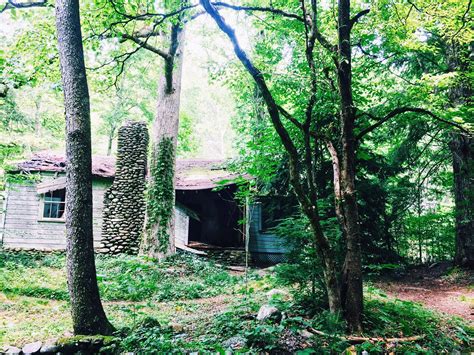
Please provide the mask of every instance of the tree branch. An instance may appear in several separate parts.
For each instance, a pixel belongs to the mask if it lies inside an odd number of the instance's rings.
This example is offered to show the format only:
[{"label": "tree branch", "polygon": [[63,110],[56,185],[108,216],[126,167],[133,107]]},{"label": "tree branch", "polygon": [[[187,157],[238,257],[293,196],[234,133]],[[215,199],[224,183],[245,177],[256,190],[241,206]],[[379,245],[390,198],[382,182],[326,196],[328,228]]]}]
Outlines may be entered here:
[{"label": "tree branch", "polygon": [[410,112],[413,113],[418,113],[429,116],[434,119],[438,121],[457,128],[468,135],[474,134],[460,125],[454,122],[449,121],[440,117],[428,110],[420,108],[406,107],[401,107],[397,108],[390,112],[382,118],[378,118],[368,112],[364,112],[363,115],[367,115],[369,117],[377,120],[376,123],[364,129],[356,136],[356,140],[360,140],[362,137],[371,132],[391,119],[401,114]]},{"label": "tree branch", "polygon": [[8,0],[7,2],[1,10],[0,8],[0,13],[1,13],[7,10],[16,8],[18,9],[36,7],[45,7],[50,6],[47,1],[48,0],[43,0],[28,2],[16,2],[12,0]]},{"label": "tree branch", "polygon": [[468,5],[461,19],[462,24],[461,26],[455,33],[451,38],[452,39],[454,39],[464,28],[467,22],[466,20],[466,16],[470,13],[470,11],[472,4],[472,0],[469,0]]},{"label": "tree branch", "polygon": [[249,58],[245,51],[241,48],[234,31],[226,22],[209,0],[199,0],[205,9],[215,21],[218,26],[227,36],[233,45],[235,54],[255,81],[260,90],[267,105],[271,120],[285,147],[292,158],[297,157],[297,149],[290,137],[286,129],[283,125],[280,119],[278,106],[275,101],[268,88],[264,78],[260,70],[256,68]]},{"label": "tree branch", "polygon": [[278,106],[278,108],[279,112],[299,129],[303,130],[303,125],[294,117],[282,107],[280,106]]},{"label": "tree branch", "polygon": [[213,2],[211,3],[213,6],[227,8],[239,11],[262,12],[268,12],[280,15],[284,17],[295,19],[302,22],[306,22],[304,18],[296,14],[286,12],[282,10],[270,7],[248,6],[239,6],[230,4],[223,2]]},{"label": "tree branch", "polygon": [[[143,41],[136,37],[135,36],[124,33],[122,36],[123,39],[131,40],[137,44],[141,47],[150,51],[160,56],[165,59],[169,59],[170,55],[160,49],[150,45],[145,41]],[[148,36],[147,39],[149,38]]]},{"label": "tree branch", "polygon": [[355,16],[350,19],[350,29],[357,23],[360,18],[364,16],[370,12],[370,9],[365,9],[356,14]]}]

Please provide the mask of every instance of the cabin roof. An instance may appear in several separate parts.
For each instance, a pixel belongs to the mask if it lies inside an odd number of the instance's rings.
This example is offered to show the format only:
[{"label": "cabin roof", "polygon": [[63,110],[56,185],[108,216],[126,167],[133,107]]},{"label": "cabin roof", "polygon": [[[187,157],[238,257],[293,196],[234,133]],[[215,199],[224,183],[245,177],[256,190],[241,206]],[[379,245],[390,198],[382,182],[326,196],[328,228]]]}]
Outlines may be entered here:
[{"label": "cabin roof", "polygon": [[[178,159],[176,165],[176,190],[197,190],[210,189],[222,185],[230,185],[235,183],[234,180],[240,177],[248,179],[249,176],[230,172],[226,170],[224,160],[186,159]],[[65,172],[66,160],[64,155],[51,152],[38,152],[30,159],[17,164],[18,171],[31,172]],[[94,177],[110,178],[114,178],[115,174],[115,157],[94,155],[92,158],[92,173]]]}]

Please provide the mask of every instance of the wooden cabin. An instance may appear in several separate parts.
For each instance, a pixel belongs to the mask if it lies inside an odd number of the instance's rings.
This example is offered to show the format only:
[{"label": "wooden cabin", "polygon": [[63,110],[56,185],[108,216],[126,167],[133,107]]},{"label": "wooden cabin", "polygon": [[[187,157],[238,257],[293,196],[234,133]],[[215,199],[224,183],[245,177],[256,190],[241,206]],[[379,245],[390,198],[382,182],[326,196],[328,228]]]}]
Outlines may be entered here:
[{"label": "wooden cabin", "polygon": [[[272,254],[274,260],[280,260],[286,251],[282,241],[277,237],[263,232],[261,226],[261,208],[259,204],[243,207],[236,199],[237,185],[234,180],[241,177],[237,174],[231,173],[223,167],[223,161],[215,160],[178,160],[176,170],[175,243],[178,248],[203,254],[210,249],[227,249],[244,250],[246,229],[250,231],[250,248],[257,259],[264,260],[266,254]],[[0,221],[1,243],[4,248],[46,250],[64,250],[66,245],[65,234],[65,158],[61,155],[45,152],[37,154],[27,161],[18,164],[12,173],[13,179],[8,183]],[[93,211],[94,245],[97,251],[103,252],[102,233],[104,194],[114,181],[115,173],[115,159],[111,157],[94,156],[92,164],[93,186]],[[251,214],[248,229],[241,222],[245,216],[245,208],[250,208]]]}]

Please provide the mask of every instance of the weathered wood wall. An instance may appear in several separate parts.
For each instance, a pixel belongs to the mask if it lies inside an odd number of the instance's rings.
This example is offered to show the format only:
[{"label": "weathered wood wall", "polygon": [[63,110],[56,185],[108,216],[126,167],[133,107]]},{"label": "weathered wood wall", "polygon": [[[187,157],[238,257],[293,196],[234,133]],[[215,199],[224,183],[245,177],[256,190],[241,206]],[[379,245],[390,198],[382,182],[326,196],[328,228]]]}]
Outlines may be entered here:
[{"label": "weathered wood wall", "polygon": [[249,250],[255,262],[269,263],[271,264],[281,262],[285,260],[285,255],[289,252],[284,240],[280,237],[274,234],[262,231],[262,204],[258,202],[250,205],[250,227]]},{"label": "weathered wood wall", "polygon": [[[42,211],[40,211],[41,206],[41,195],[37,193],[36,186],[37,182],[27,182],[19,184],[9,184],[5,209],[3,236],[3,247],[8,248],[47,250],[58,250],[65,249],[66,244],[65,233],[65,225],[64,221],[45,221],[41,220]],[[93,217],[94,239],[94,246],[98,248],[101,238],[101,232],[103,203],[103,197],[105,189],[110,185],[111,181],[94,179],[93,184]],[[50,173],[41,173],[41,181],[45,181],[53,179],[54,175]]]},{"label": "weathered wood wall", "polygon": [[184,246],[188,245],[189,225],[189,217],[180,207],[175,207],[174,214],[175,241],[175,245],[184,245]]}]

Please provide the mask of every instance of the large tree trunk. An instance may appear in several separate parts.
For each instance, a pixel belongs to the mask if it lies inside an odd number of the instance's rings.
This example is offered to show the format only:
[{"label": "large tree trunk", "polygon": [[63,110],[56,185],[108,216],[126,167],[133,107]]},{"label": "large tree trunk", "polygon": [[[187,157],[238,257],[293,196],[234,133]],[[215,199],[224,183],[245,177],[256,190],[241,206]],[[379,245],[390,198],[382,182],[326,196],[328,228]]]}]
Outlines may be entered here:
[{"label": "large tree trunk", "polygon": [[454,189],[455,205],[456,236],[455,243],[455,264],[474,268],[474,138],[459,134],[453,134],[451,142],[451,148],[453,156]]},{"label": "large tree trunk", "polygon": [[148,197],[147,216],[147,229],[142,246],[142,253],[160,259],[175,252],[174,227],[174,207],[175,199],[174,188],[177,140],[178,136],[182,67],[183,61],[184,29],[178,24],[172,27],[171,51],[172,55],[170,59],[165,59],[165,74],[161,79],[159,84],[157,114],[153,126],[153,146],[150,170],[150,185]]},{"label": "large tree trunk", "polygon": [[[454,190],[455,206],[455,263],[460,266],[474,267],[474,138],[458,133],[453,133],[451,138],[450,147],[453,159]],[[468,45],[462,45],[453,41],[447,48],[447,63],[450,71],[458,73],[455,85],[451,88],[449,96],[451,101],[454,106],[463,105],[468,105],[472,103],[472,82],[469,77],[472,67],[472,62],[470,58],[470,49]]]},{"label": "large tree trunk", "polygon": [[343,219],[343,229],[346,239],[346,254],[343,268],[341,288],[341,297],[344,315],[350,329],[354,331],[361,331],[361,317],[363,309],[363,296],[361,258],[360,232],[355,184],[356,162],[356,140],[354,134],[355,110],[352,95],[351,43],[350,38],[351,27],[350,12],[350,0],[339,0],[338,7],[338,49],[340,61],[338,67],[338,84],[341,102],[340,118],[341,122],[341,146],[340,193]]},{"label": "large tree trunk", "polygon": [[107,319],[101,303],[97,284],[93,245],[92,210],[91,142],[90,121],[90,109],[89,96],[84,61],[81,33],[78,0],[57,0],[56,5],[56,22],[58,38],[58,45],[63,87],[66,118],[66,156],[67,160],[66,173],[66,222],[67,244],[67,275],[74,332],[76,334],[110,334],[114,329]]}]

